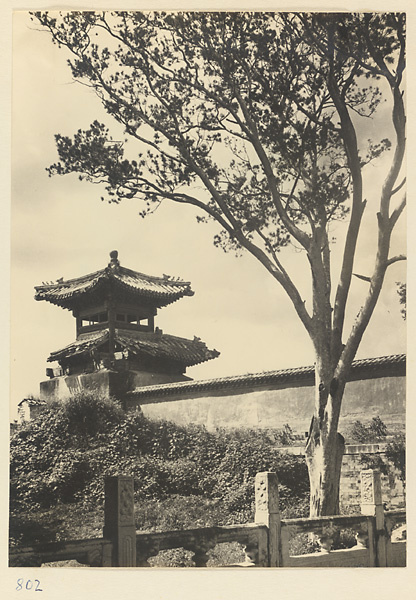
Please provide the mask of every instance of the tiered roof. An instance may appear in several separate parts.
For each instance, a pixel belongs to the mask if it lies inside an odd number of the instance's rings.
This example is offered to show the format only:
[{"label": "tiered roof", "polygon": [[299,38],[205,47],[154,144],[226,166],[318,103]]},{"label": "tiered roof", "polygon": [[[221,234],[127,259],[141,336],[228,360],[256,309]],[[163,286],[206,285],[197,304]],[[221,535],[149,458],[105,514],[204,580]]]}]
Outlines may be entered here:
[{"label": "tiered roof", "polygon": [[[116,351],[127,350],[134,355],[144,355],[159,358],[164,358],[176,361],[186,367],[192,366],[215,358],[220,355],[218,351],[208,349],[205,343],[197,338],[190,340],[170,335],[164,334],[158,330],[154,332],[129,332],[121,330],[116,330],[114,339],[116,347]],[[52,352],[47,361],[61,361],[78,355],[87,354],[102,347],[109,340],[109,330],[105,329],[84,336],[60,350]]]},{"label": "tiered roof", "polygon": [[[153,308],[160,308],[168,305],[185,296],[193,296],[190,283],[165,275],[161,277],[150,276],[121,266],[118,259],[118,251],[110,252],[111,261],[106,268],[74,279],[65,280],[61,279],[36,287],[35,300],[44,300],[67,309],[76,310],[87,306],[91,306],[109,296],[122,304],[137,305],[149,305]],[[119,325],[115,327],[113,321],[104,328],[100,325],[94,329],[87,332],[81,327],[78,331],[78,339],[59,351],[52,352],[47,361],[70,361],[73,357],[91,354],[95,354],[97,350],[105,351],[104,345],[110,341],[111,353],[126,350],[133,355],[177,362],[184,368],[198,364],[217,357],[219,352],[209,349],[198,337],[191,340],[165,334],[159,330],[153,331]]]},{"label": "tiered roof", "polygon": [[193,292],[190,283],[165,275],[158,277],[151,276],[120,266],[117,256],[117,251],[110,253],[111,261],[107,267],[98,271],[77,278],[66,280],[61,279],[35,287],[36,292],[35,299],[39,301],[44,300],[67,309],[71,310],[89,296],[95,295],[107,286],[111,285],[114,289],[128,296],[131,300],[136,302],[145,301],[158,308],[166,306],[185,296],[193,296]]}]

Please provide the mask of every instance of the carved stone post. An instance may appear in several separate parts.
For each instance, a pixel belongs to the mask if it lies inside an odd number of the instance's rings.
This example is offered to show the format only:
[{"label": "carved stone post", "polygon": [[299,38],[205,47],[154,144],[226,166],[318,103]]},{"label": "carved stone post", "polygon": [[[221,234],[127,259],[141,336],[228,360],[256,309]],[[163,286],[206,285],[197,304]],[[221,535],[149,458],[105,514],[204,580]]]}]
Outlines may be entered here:
[{"label": "carved stone post", "polygon": [[[256,475],[255,484],[255,522],[258,524],[265,524],[268,528],[268,566],[273,567],[283,567],[283,561],[281,528],[278,487],[278,479],[276,473],[270,472],[263,472]],[[258,555],[262,554],[260,547]]]},{"label": "carved stone post", "polygon": [[134,519],[134,485],[132,477],[122,476],[115,476],[105,478],[105,500],[103,537],[112,541],[113,545],[113,554],[112,556],[113,566],[122,567],[136,567],[136,533]]},{"label": "carved stone post", "polygon": [[380,471],[370,469],[361,472],[361,514],[374,517],[369,524],[369,536],[370,566],[383,567],[387,567],[387,545],[383,503],[382,500]]}]

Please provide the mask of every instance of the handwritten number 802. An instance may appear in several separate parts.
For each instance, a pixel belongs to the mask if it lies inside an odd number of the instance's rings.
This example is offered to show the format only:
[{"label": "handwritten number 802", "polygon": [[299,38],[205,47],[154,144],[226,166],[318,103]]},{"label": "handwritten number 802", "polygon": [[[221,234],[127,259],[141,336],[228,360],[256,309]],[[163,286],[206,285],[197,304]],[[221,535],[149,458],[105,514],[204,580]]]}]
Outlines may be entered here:
[{"label": "handwritten number 802", "polygon": [[25,583],[23,578],[19,578],[17,581],[17,586],[15,590],[20,591],[24,589],[29,590],[39,591],[43,591],[40,587],[40,581],[36,579],[32,581],[31,579],[27,580],[25,586],[24,583]]}]

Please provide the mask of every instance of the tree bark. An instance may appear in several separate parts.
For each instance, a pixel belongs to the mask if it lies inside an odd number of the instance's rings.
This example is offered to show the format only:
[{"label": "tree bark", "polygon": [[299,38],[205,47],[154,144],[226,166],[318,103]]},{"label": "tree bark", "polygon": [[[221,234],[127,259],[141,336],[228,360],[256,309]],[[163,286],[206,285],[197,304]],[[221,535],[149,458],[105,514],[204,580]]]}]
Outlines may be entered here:
[{"label": "tree bark", "polygon": [[310,487],[310,517],[339,514],[339,487],[341,471],[342,459],[344,451],[344,439],[341,434],[337,433],[334,437],[325,441],[312,437],[306,448],[306,460],[308,468]]},{"label": "tree bark", "polygon": [[345,386],[342,380],[335,375],[336,371],[333,371],[331,377],[323,379],[319,376],[319,368],[316,368],[316,396],[315,409],[305,450],[306,461],[308,469],[310,485],[310,517],[339,514],[339,488],[342,460],[344,449],[344,438],[337,432],[341,404]]}]

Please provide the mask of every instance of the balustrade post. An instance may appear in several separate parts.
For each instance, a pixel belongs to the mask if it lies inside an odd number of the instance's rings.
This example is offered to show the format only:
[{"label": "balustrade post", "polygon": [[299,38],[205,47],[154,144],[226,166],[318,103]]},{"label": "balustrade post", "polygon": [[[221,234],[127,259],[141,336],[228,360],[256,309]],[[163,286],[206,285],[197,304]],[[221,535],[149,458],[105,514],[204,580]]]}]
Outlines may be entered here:
[{"label": "balustrade post", "polygon": [[136,567],[150,567],[149,558],[159,555],[159,542],[156,540],[151,540],[146,543],[137,543],[137,537],[136,540]]},{"label": "balustrade post", "polygon": [[105,478],[105,497],[103,537],[109,540],[113,543],[112,566],[123,567],[136,567],[136,533],[134,519],[134,486],[133,477],[121,476],[113,476]]},{"label": "balustrade post", "polygon": [[[273,567],[283,567],[283,559],[280,512],[279,507],[278,480],[276,473],[272,472],[263,472],[257,474],[255,480],[255,523],[267,525],[268,531],[268,542],[267,546],[268,562],[268,566]],[[259,557],[262,553],[263,548],[259,548]]]},{"label": "balustrade post", "polygon": [[209,558],[208,552],[213,549],[216,545],[216,539],[207,539],[198,536],[194,544],[184,546],[184,548],[193,552],[192,560],[195,563],[195,567],[206,567],[208,562]]},{"label": "balustrade post", "polygon": [[373,517],[372,522],[369,526],[369,536],[370,566],[383,567],[387,567],[387,534],[385,524],[384,509],[382,499],[380,471],[370,469],[361,471],[361,514]]}]

